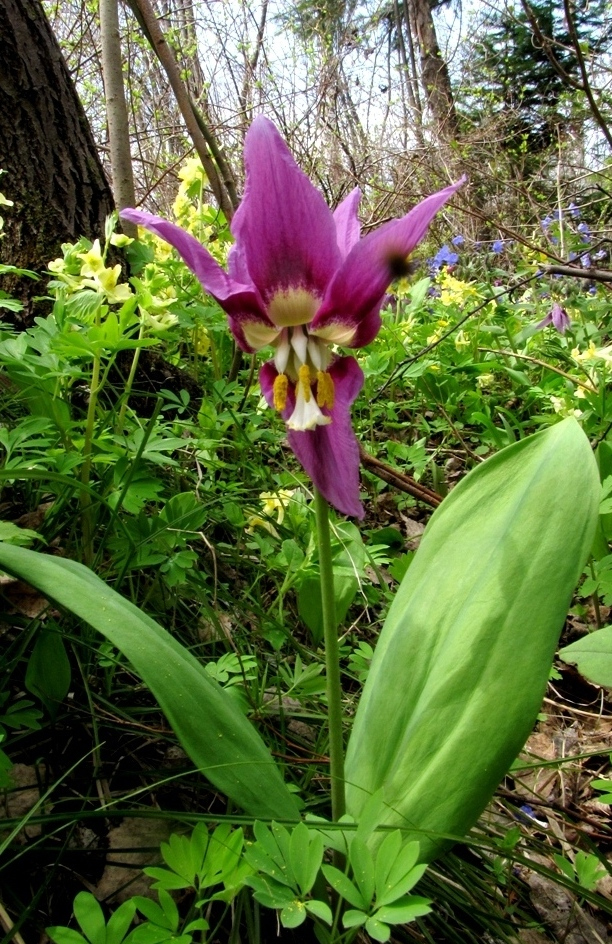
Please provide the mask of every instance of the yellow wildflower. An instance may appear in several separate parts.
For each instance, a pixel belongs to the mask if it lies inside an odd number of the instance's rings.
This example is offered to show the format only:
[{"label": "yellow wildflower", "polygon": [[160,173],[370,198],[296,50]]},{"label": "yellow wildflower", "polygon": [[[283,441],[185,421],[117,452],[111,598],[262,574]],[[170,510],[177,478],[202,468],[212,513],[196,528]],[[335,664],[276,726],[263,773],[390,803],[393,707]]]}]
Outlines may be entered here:
[{"label": "yellow wildflower", "polygon": [[461,305],[471,299],[475,299],[481,297],[477,289],[472,285],[456,278],[445,270],[439,281],[440,289],[440,300],[442,304],[446,306],[453,305]]}]

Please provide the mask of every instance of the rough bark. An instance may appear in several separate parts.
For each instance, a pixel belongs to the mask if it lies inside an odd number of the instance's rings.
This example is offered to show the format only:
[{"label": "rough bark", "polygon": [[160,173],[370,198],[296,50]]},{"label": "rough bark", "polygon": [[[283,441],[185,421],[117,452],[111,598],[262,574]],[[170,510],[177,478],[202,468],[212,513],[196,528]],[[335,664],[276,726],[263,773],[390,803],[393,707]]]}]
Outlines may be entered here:
[{"label": "rough bark", "polygon": [[[0,60],[0,166],[7,172],[2,179],[2,190],[16,204],[4,214],[6,235],[0,242],[0,261],[43,271],[49,261],[59,254],[61,244],[84,236],[93,237],[103,235],[105,217],[114,209],[113,196],[99,159],[89,125],[59,47],[38,0],[0,0],[0,34],[2,41]],[[41,286],[26,280],[10,285],[5,277],[1,286],[28,303],[32,295],[41,293]]]}]

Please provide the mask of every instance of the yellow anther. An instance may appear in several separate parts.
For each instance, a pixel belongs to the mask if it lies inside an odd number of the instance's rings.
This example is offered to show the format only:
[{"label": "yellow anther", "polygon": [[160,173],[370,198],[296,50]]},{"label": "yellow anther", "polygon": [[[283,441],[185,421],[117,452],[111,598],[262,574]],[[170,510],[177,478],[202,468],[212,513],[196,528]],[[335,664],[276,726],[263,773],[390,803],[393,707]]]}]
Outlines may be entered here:
[{"label": "yellow anther", "polygon": [[305,402],[308,403],[311,398],[311,381],[310,370],[307,364],[302,364],[298,371],[298,380]]},{"label": "yellow anther", "polygon": [[334,405],[335,393],[333,379],[328,371],[317,371],[317,403],[319,407],[325,407],[332,409]]},{"label": "yellow anther", "polygon": [[274,408],[280,412],[281,412],[285,409],[287,401],[288,383],[288,379],[286,375],[281,373],[274,379],[273,392]]}]

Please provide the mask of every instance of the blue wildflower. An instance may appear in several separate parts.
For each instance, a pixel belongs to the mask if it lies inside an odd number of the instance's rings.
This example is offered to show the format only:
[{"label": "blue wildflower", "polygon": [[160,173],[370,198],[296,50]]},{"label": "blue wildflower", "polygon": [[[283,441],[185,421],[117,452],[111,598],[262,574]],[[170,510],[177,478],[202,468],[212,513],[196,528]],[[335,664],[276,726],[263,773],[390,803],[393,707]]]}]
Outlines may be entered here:
[{"label": "blue wildflower", "polygon": [[465,241],[465,239],[463,235],[459,234],[455,236],[454,236],[451,241],[454,246],[459,247],[463,245]]},{"label": "blue wildflower", "polygon": [[493,253],[498,254],[503,253],[504,249],[504,241],[500,239],[493,241],[491,249]]},{"label": "blue wildflower", "polygon": [[574,202],[570,202],[568,209],[570,214],[574,219],[580,218],[580,209]]},{"label": "blue wildflower", "polygon": [[578,225],[577,229],[581,236],[583,242],[587,243],[591,241],[591,234],[589,226],[586,222],[583,222]]},{"label": "blue wildflower", "polygon": [[451,266],[456,264],[459,258],[458,254],[452,251],[448,245],[444,244],[438,251],[434,257],[428,261],[431,270],[435,272],[439,270],[443,265],[447,265]]}]

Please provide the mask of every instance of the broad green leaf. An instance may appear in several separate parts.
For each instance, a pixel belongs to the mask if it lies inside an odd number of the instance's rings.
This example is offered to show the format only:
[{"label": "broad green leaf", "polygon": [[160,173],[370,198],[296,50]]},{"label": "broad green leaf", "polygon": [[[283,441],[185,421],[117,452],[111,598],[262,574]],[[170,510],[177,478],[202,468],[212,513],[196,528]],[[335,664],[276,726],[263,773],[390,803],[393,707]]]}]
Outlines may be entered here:
[{"label": "broad green leaf", "polygon": [[290,860],[291,868],[295,877],[297,886],[304,896],[311,889],[308,884],[309,878],[309,861],[310,839],[308,827],[304,823],[300,823],[292,830],[290,840]]},{"label": "broad green leaf", "polygon": [[342,919],[343,927],[348,928],[362,926],[366,921],[368,917],[367,914],[360,910],[349,909],[344,914]]},{"label": "broad green leaf", "polygon": [[312,889],[314,885],[322,863],[324,851],[324,840],[322,834],[317,834],[312,838],[308,854],[308,864],[304,895]]},{"label": "broad green leaf", "polygon": [[358,887],[364,901],[369,905],[373,899],[375,886],[375,877],[374,862],[372,852],[363,840],[359,836],[355,836],[350,847],[350,861],[354,880]]},{"label": "broad green leaf", "polygon": [[398,830],[394,830],[387,835],[377,850],[375,869],[375,880],[376,898],[377,904],[381,900],[388,888],[388,881],[390,872],[401,848],[401,832]]},{"label": "broad green leaf", "polygon": [[289,832],[283,825],[273,821],[271,827],[274,839],[277,844],[279,851],[279,856],[278,861],[281,862],[286,873],[288,880],[295,886],[295,877],[293,872],[290,842],[291,837]]},{"label": "broad green leaf", "polygon": [[106,924],[103,912],[101,906],[92,894],[88,892],[79,892],[75,898],[73,908],[75,917],[83,933],[91,942],[91,944],[106,944]]},{"label": "broad green leaf", "polygon": [[580,673],[587,679],[595,684],[608,688],[612,688],[612,626],[607,626],[583,637],[560,650],[559,655],[564,662],[575,665]]},{"label": "broad green leaf", "polygon": [[416,866],[407,873],[398,870],[397,872],[400,876],[397,880],[392,871],[388,881],[387,889],[377,901],[378,906],[386,905],[395,902],[404,895],[416,885],[423,875],[427,867],[426,863]]},{"label": "broad green leaf", "polygon": [[370,936],[376,941],[384,943],[389,940],[391,933],[390,928],[375,917],[371,917],[366,922],[366,930]]},{"label": "broad green leaf", "polygon": [[391,867],[388,879],[389,883],[394,885],[400,882],[407,881],[409,877],[416,883],[420,875],[417,877],[412,875],[419,857],[419,843],[415,841],[408,843],[401,849]]},{"label": "broad green leaf", "polygon": [[80,933],[67,927],[60,926],[46,927],[46,932],[55,944],[88,944],[87,939],[83,937]]},{"label": "broad green leaf", "polygon": [[294,900],[284,907],[281,912],[280,916],[281,926],[288,928],[294,928],[299,926],[305,921],[307,914],[304,903],[298,900]]},{"label": "broad green leaf", "polygon": [[357,888],[349,878],[335,866],[324,864],[322,867],[322,871],[329,884],[341,897],[356,908],[363,910],[369,909],[370,901],[365,901]]},{"label": "broad green leaf", "polygon": [[333,919],[333,915],[330,906],[325,902],[316,899],[305,902],[305,907],[308,912],[331,926]]},{"label": "broad green leaf", "polygon": [[190,758],[217,788],[252,816],[299,820],[296,801],[287,788],[265,744],[234,700],[215,683],[195,657],[158,624],[79,563],[0,543],[0,567],[30,584],[46,596],[65,607],[99,631],[126,656],[156,698]]},{"label": "broad green leaf", "polygon": [[192,887],[192,883],[187,879],[176,873],[160,867],[146,867],[143,871],[146,875],[154,880],[153,888],[157,890],[162,888],[165,889],[178,890]]},{"label": "broad green leaf", "polygon": [[25,684],[28,691],[39,697],[46,707],[51,717],[55,719],[59,706],[68,693],[71,681],[71,668],[61,633],[56,627],[50,625],[41,628],[27,666]]},{"label": "broad green leaf", "polygon": [[377,645],[349,741],[346,760],[347,810],[357,821],[368,798],[382,787],[387,808],[382,822],[400,827],[421,842],[421,861],[431,860],[473,825],[526,740],[540,708],[553,656],[573,591],[592,544],[599,504],[599,478],[588,440],[574,419],[569,419],[505,449],[472,471],[451,493],[434,514],[389,613]]},{"label": "broad green leaf", "polygon": [[408,896],[405,900],[383,907],[376,911],[376,918],[381,921],[391,924],[404,924],[414,920],[417,917],[425,915],[431,912],[430,900],[416,896]]},{"label": "broad green leaf", "polygon": [[181,836],[176,834],[172,834],[167,842],[161,843],[161,854],[168,867],[173,870],[176,874],[185,879],[189,885],[193,885],[195,880],[195,876],[200,863],[196,864],[193,860],[191,842],[187,837]]},{"label": "broad green leaf", "polygon": [[122,903],[112,915],[108,922],[106,934],[106,944],[119,944],[123,941],[134,916],[136,906],[133,900],[129,899]]}]

